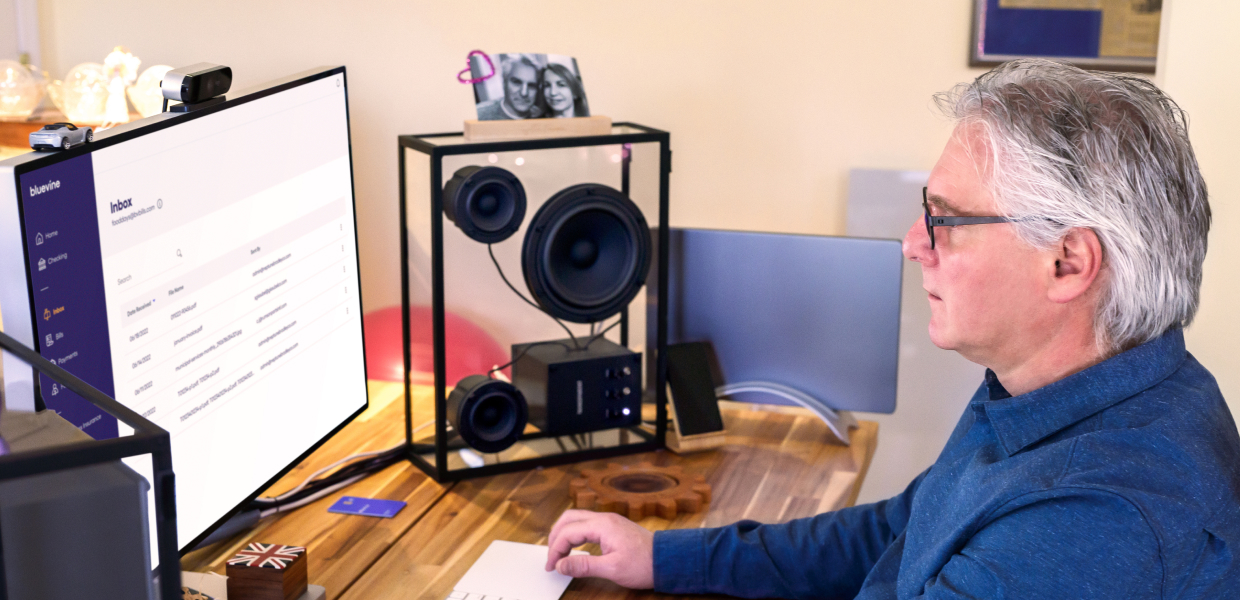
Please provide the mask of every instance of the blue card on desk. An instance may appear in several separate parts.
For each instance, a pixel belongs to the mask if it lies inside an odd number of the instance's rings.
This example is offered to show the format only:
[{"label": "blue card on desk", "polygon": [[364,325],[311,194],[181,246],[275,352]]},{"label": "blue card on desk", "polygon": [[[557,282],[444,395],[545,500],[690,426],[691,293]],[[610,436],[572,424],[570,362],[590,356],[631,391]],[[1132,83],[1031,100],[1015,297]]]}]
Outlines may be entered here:
[{"label": "blue card on desk", "polygon": [[406,502],[345,496],[342,497],[328,509],[329,512],[345,514],[389,518],[394,516],[406,506]]}]

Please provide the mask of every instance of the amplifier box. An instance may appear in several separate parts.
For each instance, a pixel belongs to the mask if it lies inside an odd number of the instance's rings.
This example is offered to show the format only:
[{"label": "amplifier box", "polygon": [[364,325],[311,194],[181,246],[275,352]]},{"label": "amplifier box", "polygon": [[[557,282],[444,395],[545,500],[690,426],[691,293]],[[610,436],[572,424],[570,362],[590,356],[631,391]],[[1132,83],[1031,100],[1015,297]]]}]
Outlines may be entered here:
[{"label": "amplifier box", "polygon": [[[584,349],[576,349],[570,339],[514,345],[512,350],[515,361],[512,367],[513,384],[524,394],[528,404],[529,422],[548,435],[558,436],[639,425],[641,416],[642,366],[641,355],[604,338],[597,338]],[[586,344],[580,338],[578,344]]]}]

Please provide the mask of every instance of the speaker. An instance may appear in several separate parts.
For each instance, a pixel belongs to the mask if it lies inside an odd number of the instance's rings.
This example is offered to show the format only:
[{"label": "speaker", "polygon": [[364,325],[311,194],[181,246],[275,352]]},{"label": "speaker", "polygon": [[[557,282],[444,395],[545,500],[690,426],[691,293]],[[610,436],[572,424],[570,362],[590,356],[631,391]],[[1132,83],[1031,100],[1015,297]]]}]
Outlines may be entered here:
[{"label": "speaker", "polygon": [[642,355],[604,338],[598,338],[582,349],[574,349],[568,339],[547,342],[513,345],[512,384],[524,391],[529,399],[529,420],[546,435],[559,436],[639,425],[641,416]]},{"label": "speaker", "polygon": [[443,209],[447,218],[457,225],[468,237],[481,243],[498,243],[508,238],[519,229],[524,220],[526,205],[526,197],[524,189],[518,178],[511,172],[499,167],[468,166],[458,170],[444,186]]},{"label": "speaker", "polygon": [[491,453],[503,451],[514,444],[521,436],[528,421],[528,409],[524,395],[512,384],[482,375],[471,375],[459,381],[447,399],[447,416],[450,423],[464,441],[471,447],[481,452]]},{"label": "speaker", "polygon": [[522,252],[522,265],[527,286],[540,305],[553,316],[576,323],[588,323],[600,321],[618,312],[630,303],[644,284],[650,266],[652,247],[649,227],[640,209],[625,194],[604,185],[587,183],[569,187],[557,193],[537,211],[527,230]]},{"label": "speaker", "polygon": [[[431,361],[440,366],[406,379],[408,385],[427,385],[433,392],[434,422],[409,450],[408,459],[438,483],[662,448],[670,427],[666,348],[670,333],[667,303],[669,185],[672,156],[669,133],[634,123],[616,123],[603,135],[559,137],[548,131],[515,138],[482,138],[462,133],[398,136],[399,160],[401,323],[411,339],[425,338],[426,344],[404,345],[405,361]],[[453,335],[452,322],[467,318],[487,331],[487,341]],[[465,356],[506,354],[458,373],[442,368]],[[408,405],[406,418],[416,425],[431,417]],[[481,464],[470,452],[487,451]],[[554,438],[598,432],[573,440]],[[653,430],[642,424],[653,418]]]}]

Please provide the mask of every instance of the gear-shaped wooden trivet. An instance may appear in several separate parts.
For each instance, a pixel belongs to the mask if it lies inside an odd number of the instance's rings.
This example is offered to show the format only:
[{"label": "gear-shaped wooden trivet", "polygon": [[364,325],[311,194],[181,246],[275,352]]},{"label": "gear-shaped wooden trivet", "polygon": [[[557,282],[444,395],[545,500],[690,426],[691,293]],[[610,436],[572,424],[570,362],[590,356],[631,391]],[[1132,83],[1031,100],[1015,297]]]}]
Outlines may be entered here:
[{"label": "gear-shaped wooden trivet", "polygon": [[612,463],[605,469],[583,469],[580,477],[570,482],[570,492],[576,508],[622,514],[635,521],[656,514],[663,518],[672,519],[680,512],[691,513],[699,511],[703,504],[710,502],[711,488],[703,476],[686,474],[680,466],[657,467],[649,463],[642,463],[635,466],[624,466]]}]

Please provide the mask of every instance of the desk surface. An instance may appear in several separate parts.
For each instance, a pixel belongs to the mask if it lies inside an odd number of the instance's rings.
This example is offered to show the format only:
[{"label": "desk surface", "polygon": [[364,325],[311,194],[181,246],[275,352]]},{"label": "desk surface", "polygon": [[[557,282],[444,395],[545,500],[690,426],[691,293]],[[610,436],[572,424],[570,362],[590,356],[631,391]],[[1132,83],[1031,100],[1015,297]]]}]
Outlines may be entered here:
[{"label": "desk surface", "polygon": [[[713,489],[711,502],[704,512],[679,516],[671,521],[652,516],[640,522],[650,530],[726,525],[741,519],[780,522],[853,505],[876,447],[877,423],[862,420],[850,447],[837,446],[825,425],[810,414],[796,409],[751,410],[728,402],[723,414],[729,437],[723,449],[682,456],[663,451],[438,485],[409,462],[401,462],[350,487],[297,510],[261,521],[254,529],[224,543],[189,554],[182,559],[183,570],[224,572],[224,561],[246,542],[257,541],[307,546],[309,582],[327,587],[330,598],[359,599],[402,598],[441,600],[495,538],[543,545],[554,520],[570,506],[568,484],[582,468],[599,468],[608,463],[680,464],[687,472],[705,475]],[[371,407],[263,495],[277,494],[291,488],[314,471],[348,455],[398,445],[403,438],[403,390],[400,384],[371,382]],[[394,519],[383,519],[327,513],[326,508],[343,495],[397,499],[409,503]],[[652,592],[628,592],[599,579],[574,580],[564,600],[599,597],[656,597]],[[430,404],[431,388],[415,389],[414,402]]]}]

